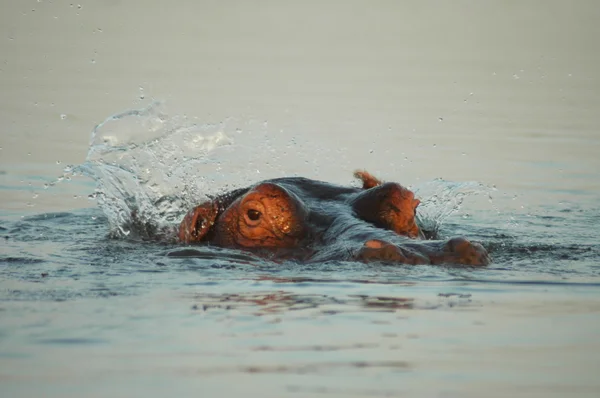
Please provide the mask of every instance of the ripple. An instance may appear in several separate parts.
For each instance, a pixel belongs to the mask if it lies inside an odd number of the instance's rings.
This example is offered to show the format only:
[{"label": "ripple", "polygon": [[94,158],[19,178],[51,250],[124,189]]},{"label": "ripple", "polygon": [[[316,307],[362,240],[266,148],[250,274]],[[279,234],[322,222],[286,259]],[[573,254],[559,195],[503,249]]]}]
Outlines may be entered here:
[{"label": "ripple", "polygon": [[7,263],[12,265],[15,264],[36,264],[43,263],[46,261],[41,259],[36,258],[22,257],[0,257],[0,263]]},{"label": "ripple", "polygon": [[50,338],[46,339],[40,339],[33,341],[38,344],[51,345],[89,345],[104,344],[108,343],[108,340],[99,339],[95,338]]},{"label": "ripple", "polygon": [[407,361],[391,360],[383,360],[381,361],[359,361],[337,362],[313,362],[292,364],[254,365],[244,365],[229,367],[211,367],[191,368],[187,367],[178,371],[178,373],[190,375],[199,375],[237,373],[249,373],[253,374],[262,373],[291,374],[320,374],[325,371],[353,368],[384,368],[408,371],[412,369],[411,365]]}]

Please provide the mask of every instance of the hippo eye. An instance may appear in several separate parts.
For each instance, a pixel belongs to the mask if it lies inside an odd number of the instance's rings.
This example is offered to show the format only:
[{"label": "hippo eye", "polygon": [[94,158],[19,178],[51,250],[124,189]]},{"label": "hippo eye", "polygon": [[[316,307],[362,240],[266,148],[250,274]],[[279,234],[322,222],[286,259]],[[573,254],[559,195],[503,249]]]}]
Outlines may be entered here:
[{"label": "hippo eye", "polygon": [[261,216],[261,213],[258,211],[253,209],[249,209],[247,212],[247,215],[250,220],[255,221],[259,220]]}]

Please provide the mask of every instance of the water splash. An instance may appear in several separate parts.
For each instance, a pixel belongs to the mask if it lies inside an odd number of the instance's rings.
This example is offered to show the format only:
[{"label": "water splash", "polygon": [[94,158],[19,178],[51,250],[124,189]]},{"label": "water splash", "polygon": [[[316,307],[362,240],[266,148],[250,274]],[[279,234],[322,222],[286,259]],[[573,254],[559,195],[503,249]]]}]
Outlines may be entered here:
[{"label": "water splash", "polygon": [[[66,166],[56,181],[45,184],[45,189],[78,175],[90,176],[96,183],[96,190],[87,197],[96,201],[108,219],[111,236],[137,239],[157,238],[160,233],[174,237],[173,230],[186,211],[211,195],[256,182],[256,168],[259,163],[266,172],[260,175],[261,180],[288,173],[281,169],[279,158],[270,153],[266,165],[263,151],[255,151],[257,141],[271,145],[266,131],[251,132],[252,122],[247,126],[246,134],[241,134],[240,121],[231,120],[234,125],[228,130],[227,121],[217,124],[196,124],[181,116],[169,116],[162,102],[155,102],[145,108],[127,111],[110,117],[93,129],[85,163],[78,166]],[[476,182],[456,183],[438,179],[412,188],[423,201],[418,211],[418,220],[423,229],[435,237],[440,227],[448,217],[459,210],[465,197],[490,191],[489,187]],[[236,135],[236,146],[232,149],[233,141],[228,135]],[[279,147],[277,142],[270,152]],[[294,145],[289,150],[297,149]]]},{"label": "water splash", "polygon": [[148,238],[159,229],[172,225],[181,218],[182,214],[207,193],[206,176],[215,171],[218,162],[209,155],[219,148],[233,144],[233,140],[214,125],[199,125],[191,123],[184,117],[169,117],[162,103],[156,102],[143,109],[129,111],[110,117],[94,128],[91,135],[90,146],[85,163],[64,172],[74,174],[82,174],[96,180],[96,190],[89,198],[96,200],[108,219],[112,236]]},{"label": "water splash", "polygon": [[470,196],[484,194],[489,196],[493,188],[478,182],[455,182],[447,181],[439,178],[432,181],[426,182],[413,187],[415,194],[420,198],[421,202],[418,208],[417,216],[417,220],[422,229],[429,235],[434,237],[438,236],[439,229],[448,218],[459,211],[465,199]]}]

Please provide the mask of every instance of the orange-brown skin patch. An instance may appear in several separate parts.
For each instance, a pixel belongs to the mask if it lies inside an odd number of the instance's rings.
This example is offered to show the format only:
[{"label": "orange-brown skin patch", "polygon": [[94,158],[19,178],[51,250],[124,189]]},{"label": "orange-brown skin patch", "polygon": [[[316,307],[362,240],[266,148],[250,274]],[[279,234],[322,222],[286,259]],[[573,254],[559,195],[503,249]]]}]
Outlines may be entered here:
[{"label": "orange-brown skin patch", "polygon": [[214,224],[219,213],[218,204],[214,202],[205,202],[194,208],[188,212],[182,221],[179,228],[179,240],[184,243],[199,242],[203,240]]},{"label": "orange-brown skin patch", "polygon": [[264,183],[258,185],[237,199],[219,214],[218,206],[214,203],[205,203],[195,208],[187,214],[180,226],[179,236],[181,241],[188,243],[203,240],[212,227],[213,242],[225,247],[268,248],[288,248],[296,246],[306,233],[305,227],[306,210],[300,199],[277,185],[270,183]]},{"label": "orange-brown skin patch", "polygon": [[419,253],[413,252],[387,242],[379,240],[368,240],[358,252],[358,258],[366,262],[373,261],[385,261],[392,262],[415,265],[418,264],[429,264],[431,263],[427,257]]},{"label": "orange-brown skin patch", "polygon": [[361,180],[363,183],[363,189],[369,189],[377,186],[382,184],[382,182],[378,179],[366,171],[364,170],[356,170],[354,173],[354,177]]},{"label": "orange-brown skin patch", "polygon": [[382,228],[391,230],[400,235],[412,238],[423,238],[422,234],[416,222],[416,209],[421,202],[414,197],[414,193],[401,185],[396,183],[383,183],[379,182],[379,185],[357,196],[352,202],[353,208],[360,218]]},{"label": "orange-brown skin patch", "polygon": [[367,262],[377,261],[390,262],[394,262],[413,265],[420,264],[431,264],[435,265],[446,264],[459,264],[475,266],[484,266],[491,263],[491,259],[487,251],[481,244],[474,242],[462,237],[457,237],[437,244],[429,241],[427,246],[423,245],[416,246],[412,245],[406,245],[400,246],[380,240],[368,240],[359,251],[357,257],[361,260]]},{"label": "orange-brown skin patch", "polygon": [[270,183],[263,183],[255,187],[232,204],[222,215],[216,227],[216,233],[221,244],[226,245],[231,244],[244,247],[252,247],[287,248],[296,246],[306,233],[305,226],[306,210],[300,199],[296,197],[277,185]]},{"label": "orange-brown skin patch", "polygon": [[432,264],[440,264],[445,263],[470,265],[474,266],[487,265],[491,263],[491,259],[486,249],[479,243],[469,241],[468,239],[461,237],[450,238],[444,245],[441,252],[436,252],[429,255]]}]

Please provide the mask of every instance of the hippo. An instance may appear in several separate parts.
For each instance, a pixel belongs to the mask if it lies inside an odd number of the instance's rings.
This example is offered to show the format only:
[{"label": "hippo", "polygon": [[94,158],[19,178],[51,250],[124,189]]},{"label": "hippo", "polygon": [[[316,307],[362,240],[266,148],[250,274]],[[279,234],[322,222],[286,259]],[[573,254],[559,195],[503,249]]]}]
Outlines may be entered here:
[{"label": "hippo", "polygon": [[462,237],[456,237],[446,240],[433,240],[417,225],[416,210],[420,202],[410,190],[398,183],[383,182],[366,171],[356,171],[354,176],[362,182],[362,187],[347,187],[301,177],[288,177],[266,180],[245,188],[237,189],[211,199],[191,209],[184,217],[179,227],[178,236],[180,242],[188,244],[203,243],[216,246],[243,250],[273,259],[290,259],[309,262],[337,260],[407,264],[460,264],[476,266],[487,265],[491,260],[484,246]]}]

